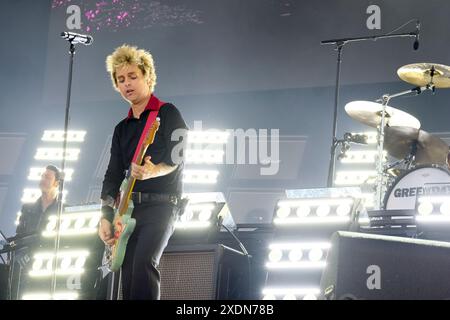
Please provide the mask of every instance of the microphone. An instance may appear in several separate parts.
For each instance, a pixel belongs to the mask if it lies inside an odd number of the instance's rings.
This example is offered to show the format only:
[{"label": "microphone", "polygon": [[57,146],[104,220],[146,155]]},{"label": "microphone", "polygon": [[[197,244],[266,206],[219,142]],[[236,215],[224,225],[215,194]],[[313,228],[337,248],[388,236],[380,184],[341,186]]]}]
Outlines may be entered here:
[{"label": "microphone", "polygon": [[419,46],[419,42],[420,28],[420,22],[418,19],[416,22],[416,23],[415,42],[414,40],[413,48],[414,50],[418,50]]},{"label": "microphone", "polygon": [[350,142],[358,144],[368,144],[367,139],[368,141],[368,139],[367,135],[356,134],[348,133],[348,132],[344,134],[344,140],[348,142]]},{"label": "microphone", "polygon": [[93,37],[89,35],[84,35],[72,32],[62,32],[61,35],[62,38],[67,40],[73,44],[81,43],[82,44],[87,45],[91,45],[93,41]]}]

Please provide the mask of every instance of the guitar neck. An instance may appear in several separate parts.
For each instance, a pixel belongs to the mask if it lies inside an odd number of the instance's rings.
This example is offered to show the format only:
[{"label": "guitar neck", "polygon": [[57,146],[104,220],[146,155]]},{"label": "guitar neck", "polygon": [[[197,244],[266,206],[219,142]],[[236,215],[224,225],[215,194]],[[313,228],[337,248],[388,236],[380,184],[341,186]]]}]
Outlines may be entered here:
[{"label": "guitar neck", "polygon": [[[131,165],[130,167],[127,174],[126,181],[126,186],[121,197],[120,202],[118,207],[118,211],[121,216],[126,213],[127,209],[128,209],[129,203],[131,196],[131,194],[133,191],[136,180],[136,178],[132,177],[131,174]],[[148,146],[149,145],[143,145],[140,150],[135,163],[140,165],[141,164]]]},{"label": "guitar neck", "polygon": [[[159,129],[160,119],[156,118],[152,125],[151,129],[147,133],[143,143],[139,142],[138,147],[139,147],[138,154],[134,158],[132,162],[138,165],[141,165],[143,161],[147,148],[153,143],[157,130]],[[135,184],[136,180],[135,178],[131,176],[131,164],[125,180],[126,185],[122,191],[121,189],[121,197],[120,202],[118,207],[118,211],[121,216],[127,212],[131,195]]]}]

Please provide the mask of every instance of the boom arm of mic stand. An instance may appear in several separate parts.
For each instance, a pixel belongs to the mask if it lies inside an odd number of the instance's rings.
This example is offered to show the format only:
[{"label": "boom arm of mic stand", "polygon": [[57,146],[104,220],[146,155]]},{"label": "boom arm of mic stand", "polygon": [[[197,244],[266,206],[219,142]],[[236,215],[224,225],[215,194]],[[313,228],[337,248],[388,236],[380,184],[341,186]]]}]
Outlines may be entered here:
[{"label": "boom arm of mic stand", "polygon": [[321,41],[322,46],[323,45],[330,44],[336,44],[340,43],[345,44],[351,42],[367,41],[372,40],[370,41],[375,41],[379,39],[395,38],[400,37],[415,37],[417,34],[417,32],[410,32],[408,33],[399,33],[393,34],[377,35],[373,36],[357,37],[348,38],[334,39]]},{"label": "boom arm of mic stand", "polygon": [[336,158],[335,151],[336,147],[335,145],[337,138],[336,139],[337,131],[337,116],[339,99],[340,79],[340,75],[342,56],[342,51],[345,44],[351,42],[365,41],[370,40],[375,41],[379,39],[389,38],[404,37],[415,37],[417,34],[417,30],[416,32],[402,33],[380,35],[361,37],[334,39],[321,41],[321,45],[331,44],[335,44],[337,53],[337,69],[336,74],[334,108],[333,116],[332,143],[327,182],[327,187],[332,187],[335,173],[335,166]]}]

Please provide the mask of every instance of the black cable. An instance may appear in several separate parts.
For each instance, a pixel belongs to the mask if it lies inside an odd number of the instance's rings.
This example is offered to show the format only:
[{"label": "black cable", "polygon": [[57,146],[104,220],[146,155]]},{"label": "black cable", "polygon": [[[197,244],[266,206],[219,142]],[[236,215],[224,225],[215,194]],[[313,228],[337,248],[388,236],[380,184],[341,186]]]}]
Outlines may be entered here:
[{"label": "black cable", "polygon": [[232,231],[226,226],[222,224],[223,220],[224,219],[220,216],[219,216],[217,224],[220,232],[220,227],[224,227],[227,232],[231,234],[231,235],[238,244],[241,250],[241,253],[246,256],[247,260],[248,272],[248,281],[247,286],[248,284],[247,291],[247,298],[251,297],[250,296],[252,280],[251,282],[251,261],[250,259],[251,257],[245,247],[242,243]]},{"label": "black cable", "polygon": [[386,34],[387,35],[389,35],[399,30],[412,22],[417,21],[419,20],[416,18],[414,18],[410,20],[399,27],[398,27],[395,29]]}]

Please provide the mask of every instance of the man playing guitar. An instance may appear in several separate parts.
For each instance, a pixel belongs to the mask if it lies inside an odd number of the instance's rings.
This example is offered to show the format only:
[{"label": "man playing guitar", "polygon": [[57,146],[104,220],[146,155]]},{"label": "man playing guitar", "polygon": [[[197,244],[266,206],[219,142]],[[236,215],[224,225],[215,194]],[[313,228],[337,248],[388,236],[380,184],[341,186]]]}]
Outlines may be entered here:
[{"label": "man playing guitar", "polygon": [[[103,216],[100,223],[99,236],[108,245],[114,244],[115,236],[112,223],[114,216],[114,208],[121,183],[125,176],[125,171],[129,168],[131,177],[137,179],[130,198],[134,206],[132,216],[136,221],[136,226],[128,242],[122,266],[122,287],[124,299],[160,299],[160,276],[157,266],[164,250],[173,232],[176,219],[180,210],[179,205],[182,192],[183,147],[186,141],[187,126],[180,113],[174,105],[160,101],[153,93],[156,77],[152,55],[147,51],[126,45],[122,45],[106,58],[106,65],[114,87],[130,105],[128,116],[117,124],[113,134],[110,160],[104,179],[101,195]],[[143,163],[132,163],[133,155],[136,151],[146,123],[152,112],[156,112],[160,120],[160,125],[153,142],[146,150]],[[181,133],[181,138],[173,138],[175,131]],[[181,150],[178,154],[175,150]]]}]

